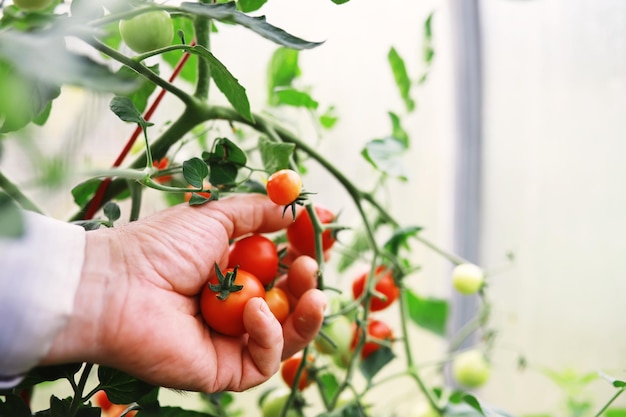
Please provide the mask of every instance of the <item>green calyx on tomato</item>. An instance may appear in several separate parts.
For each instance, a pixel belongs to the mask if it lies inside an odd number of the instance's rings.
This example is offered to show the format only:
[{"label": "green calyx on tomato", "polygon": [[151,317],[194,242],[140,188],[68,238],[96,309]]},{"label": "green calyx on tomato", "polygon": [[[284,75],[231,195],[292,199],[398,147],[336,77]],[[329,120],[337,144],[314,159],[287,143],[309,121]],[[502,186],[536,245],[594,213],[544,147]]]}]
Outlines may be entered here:
[{"label": "green calyx on tomato", "polygon": [[144,53],[169,46],[173,40],[174,34],[173,25],[169,14],[164,11],[156,10],[137,15],[127,20],[121,20],[119,23],[119,28],[122,38],[129,48],[138,53]]},{"label": "green calyx on tomato", "polygon": [[243,285],[235,284],[238,266],[231,270],[227,270],[225,275],[220,269],[216,262],[215,264],[215,270],[218,283],[216,284],[209,283],[208,285],[211,291],[217,293],[217,298],[222,301],[227,299],[229,295],[233,292],[241,291],[243,289]]}]

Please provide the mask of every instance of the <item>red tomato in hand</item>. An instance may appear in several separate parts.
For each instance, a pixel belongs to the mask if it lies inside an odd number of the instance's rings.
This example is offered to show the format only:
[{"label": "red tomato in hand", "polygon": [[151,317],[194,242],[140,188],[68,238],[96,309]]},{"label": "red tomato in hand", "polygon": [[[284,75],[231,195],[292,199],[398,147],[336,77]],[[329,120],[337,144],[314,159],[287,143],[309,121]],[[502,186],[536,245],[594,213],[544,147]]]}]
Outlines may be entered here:
[{"label": "red tomato in hand", "polygon": [[[256,297],[265,298],[265,290],[261,282],[252,274],[244,270],[237,269],[234,284],[243,286],[239,291],[231,292],[223,300],[218,297],[220,294],[211,289],[209,285],[205,285],[202,292],[200,302],[201,312],[204,319],[211,328],[220,333],[230,336],[239,336],[246,333],[243,321],[243,314],[245,306],[250,299]],[[219,283],[217,276],[213,276],[208,284],[218,285]],[[235,271],[229,268],[224,271],[223,274],[233,273]]]},{"label": "red tomato in hand", "polygon": [[[379,298],[374,295],[370,301],[370,311],[378,311],[386,308],[394,302],[400,296],[400,291],[395,282],[392,273],[390,269],[383,265],[379,265],[375,270],[374,280],[377,281],[374,287],[375,291],[386,297],[386,299]],[[369,273],[369,271],[357,277],[352,284],[352,288],[354,299],[358,299],[363,294]]]},{"label": "red tomato in hand", "polygon": [[[391,328],[383,321],[376,319],[369,319],[367,327],[367,336],[361,352],[362,359],[365,359],[383,346],[378,341],[386,340],[391,341],[393,340],[393,334]],[[354,332],[351,348],[353,351],[357,346],[359,340],[362,328],[360,332]]]},{"label": "red tomato in hand", "polygon": [[276,246],[273,241],[259,234],[254,234],[236,241],[230,248],[228,267],[233,268],[238,266],[240,270],[244,270],[252,274],[266,286],[272,283],[277,274],[279,265],[279,258]]},{"label": "red tomato in hand", "polygon": [[281,289],[277,287],[274,287],[266,292],[266,301],[270,310],[274,315],[278,321],[282,324],[284,323],[289,315],[290,310],[290,306],[287,294]]},{"label": "red tomato in hand", "polygon": [[102,410],[107,411],[111,408],[113,404],[112,404],[104,390],[100,390],[95,393],[93,398],[94,400],[95,405],[99,406]]},{"label": "red tomato in hand", "polygon": [[283,169],[273,173],[268,179],[266,186],[267,194],[271,201],[278,205],[287,205],[293,203],[298,197],[302,189],[302,179],[298,173],[290,169]]},{"label": "red tomato in hand", "polygon": [[[297,353],[284,361],[281,367],[281,375],[285,383],[290,387],[294,386],[296,375],[302,361],[303,357],[301,353]],[[297,389],[302,390],[308,386],[312,381],[309,377],[308,368],[310,362],[311,364],[314,359],[312,355],[307,355],[307,362],[302,370],[302,371],[297,382]]]},{"label": "red tomato in hand", "polygon": [[[297,216],[294,222],[289,225],[286,231],[288,241],[291,247],[297,252],[302,255],[306,255],[315,258],[316,254],[315,245],[315,236],[312,222],[307,210],[302,210]],[[335,215],[329,210],[319,206],[315,206],[314,208],[318,218],[322,224],[327,224],[332,223],[335,219]],[[322,232],[322,250],[324,252],[331,248],[336,240],[331,230],[327,229]]]}]

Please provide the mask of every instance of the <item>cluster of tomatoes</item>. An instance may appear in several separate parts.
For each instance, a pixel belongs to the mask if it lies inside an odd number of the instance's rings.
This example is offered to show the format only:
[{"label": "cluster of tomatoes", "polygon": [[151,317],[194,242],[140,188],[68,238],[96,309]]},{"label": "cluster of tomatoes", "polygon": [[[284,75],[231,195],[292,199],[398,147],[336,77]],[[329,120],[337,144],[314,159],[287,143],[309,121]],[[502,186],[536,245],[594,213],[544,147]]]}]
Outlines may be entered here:
[{"label": "cluster of tomatoes", "polygon": [[[317,273],[317,264],[313,259],[315,255],[315,234],[312,220],[306,210],[301,210],[285,231],[287,246],[281,249],[271,238],[261,234],[248,235],[232,243],[229,253],[228,267],[223,272],[216,265],[216,272],[203,289],[200,302],[201,312],[208,325],[217,332],[230,336],[239,336],[245,333],[243,318],[243,310],[248,300],[255,297],[264,298],[273,314],[281,324],[287,319],[291,308],[288,294],[279,286],[275,284],[287,267],[287,285],[298,286],[296,279],[289,279],[289,274],[296,277]],[[268,196],[276,205],[287,206],[297,203],[302,191],[302,181],[298,173],[287,168],[270,175],[266,187]],[[316,207],[316,212],[322,223],[334,222],[335,215],[328,210]],[[330,249],[335,240],[328,229],[322,236],[324,250]]]}]

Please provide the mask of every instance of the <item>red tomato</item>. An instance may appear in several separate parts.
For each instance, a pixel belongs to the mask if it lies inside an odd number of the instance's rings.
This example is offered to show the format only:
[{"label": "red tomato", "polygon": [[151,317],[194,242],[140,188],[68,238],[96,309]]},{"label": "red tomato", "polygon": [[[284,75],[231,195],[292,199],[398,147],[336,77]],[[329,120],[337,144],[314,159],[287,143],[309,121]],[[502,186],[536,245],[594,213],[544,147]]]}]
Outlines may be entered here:
[{"label": "red tomato", "polygon": [[[234,284],[243,286],[239,291],[230,292],[224,300],[219,298],[219,293],[211,289],[209,285],[205,285],[202,292],[200,303],[202,316],[209,326],[216,331],[225,335],[232,336],[239,336],[246,333],[243,321],[243,313],[245,305],[251,298],[258,297],[265,298],[265,290],[262,284],[255,276],[248,272],[238,269],[236,273]],[[214,276],[210,279],[209,284],[218,285],[219,283],[217,276]],[[236,271],[230,268],[223,271],[224,277]]]},{"label": "red tomato", "polygon": [[[383,321],[376,319],[369,319],[367,327],[367,336],[361,352],[362,360],[368,357],[383,346],[378,341],[388,340],[393,341],[393,334],[391,328]],[[354,350],[358,344],[360,332],[355,331],[351,346],[351,349]]]},{"label": "red tomato", "polygon": [[271,201],[278,205],[287,205],[292,203],[299,197],[302,187],[302,179],[298,173],[290,169],[283,169],[273,173],[268,179],[266,186],[267,194]]},{"label": "red tomato", "polygon": [[[288,241],[292,248],[301,255],[307,255],[312,257],[316,256],[314,231],[312,222],[307,210],[302,210],[297,216],[295,220],[288,227],[286,232]],[[335,219],[335,215],[329,210],[319,206],[315,206],[315,211],[321,223],[326,224],[332,223]],[[324,252],[331,248],[335,241],[335,239],[330,230],[325,230],[322,234],[322,248]]]},{"label": "red tomato", "polygon": [[[302,361],[303,357],[301,353],[297,353],[284,361],[281,368],[281,375],[285,383],[290,387],[294,386],[296,375]],[[309,365],[314,359],[312,355],[307,355],[307,362],[304,367],[297,382],[297,389],[302,390],[308,386],[313,381],[309,378],[308,367]]]},{"label": "red tomato", "polygon": [[[153,167],[157,168],[159,170],[163,170],[167,168],[169,164],[169,161],[167,157],[161,158],[163,159],[153,161]],[[172,175],[160,175],[162,176],[157,176],[153,179],[159,183],[167,183],[173,178]]]},{"label": "red tomato", "polygon": [[[400,296],[400,291],[395,282],[390,268],[380,264],[375,270],[374,280],[377,281],[374,287],[375,291],[387,297],[384,299],[373,296],[370,301],[370,311],[378,311],[386,308],[394,302]],[[354,299],[358,299],[363,294],[369,273],[369,271],[357,277],[352,284],[352,288]]]},{"label": "red tomato", "polygon": [[104,390],[100,390],[95,393],[93,398],[94,400],[95,405],[99,406],[102,410],[107,411],[111,408],[113,404],[112,404]]},{"label": "red tomato", "polygon": [[282,324],[286,321],[290,311],[290,306],[287,294],[281,289],[277,287],[274,287],[266,292],[266,301],[270,309],[278,321]]},{"label": "red tomato", "polygon": [[232,245],[230,250],[228,267],[233,268],[237,266],[242,270],[244,270],[252,274],[256,277],[266,286],[272,283],[278,272],[279,258],[276,246],[273,241],[259,234],[253,234],[237,241]]}]

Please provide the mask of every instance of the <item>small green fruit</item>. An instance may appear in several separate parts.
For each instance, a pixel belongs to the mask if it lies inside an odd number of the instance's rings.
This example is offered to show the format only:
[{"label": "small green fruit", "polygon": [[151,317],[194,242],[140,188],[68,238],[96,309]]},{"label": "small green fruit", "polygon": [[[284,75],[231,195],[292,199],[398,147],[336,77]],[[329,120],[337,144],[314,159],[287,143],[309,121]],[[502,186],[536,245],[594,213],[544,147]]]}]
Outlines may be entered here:
[{"label": "small green fruit", "polygon": [[122,38],[129,48],[138,53],[144,53],[165,47],[171,45],[174,34],[174,30],[170,16],[166,12],[157,10],[138,15],[128,20],[121,20],[119,23],[119,28]]},{"label": "small green fruit", "polygon": [[468,388],[476,388],[482,386],[489,378],[491,368],[484,355],[480,350],[474,349],[458,354],[454,359],[452,365],[452,372],[456,380],[462,385]]},{"label": "small green fruit", "polygon": [[453,270],[452,275],[452,279],[453,285],[461,294],[468,295],[476,293],[484,284],[484,271],[476,265],[469,263],[465,263],[456,266]]}]

